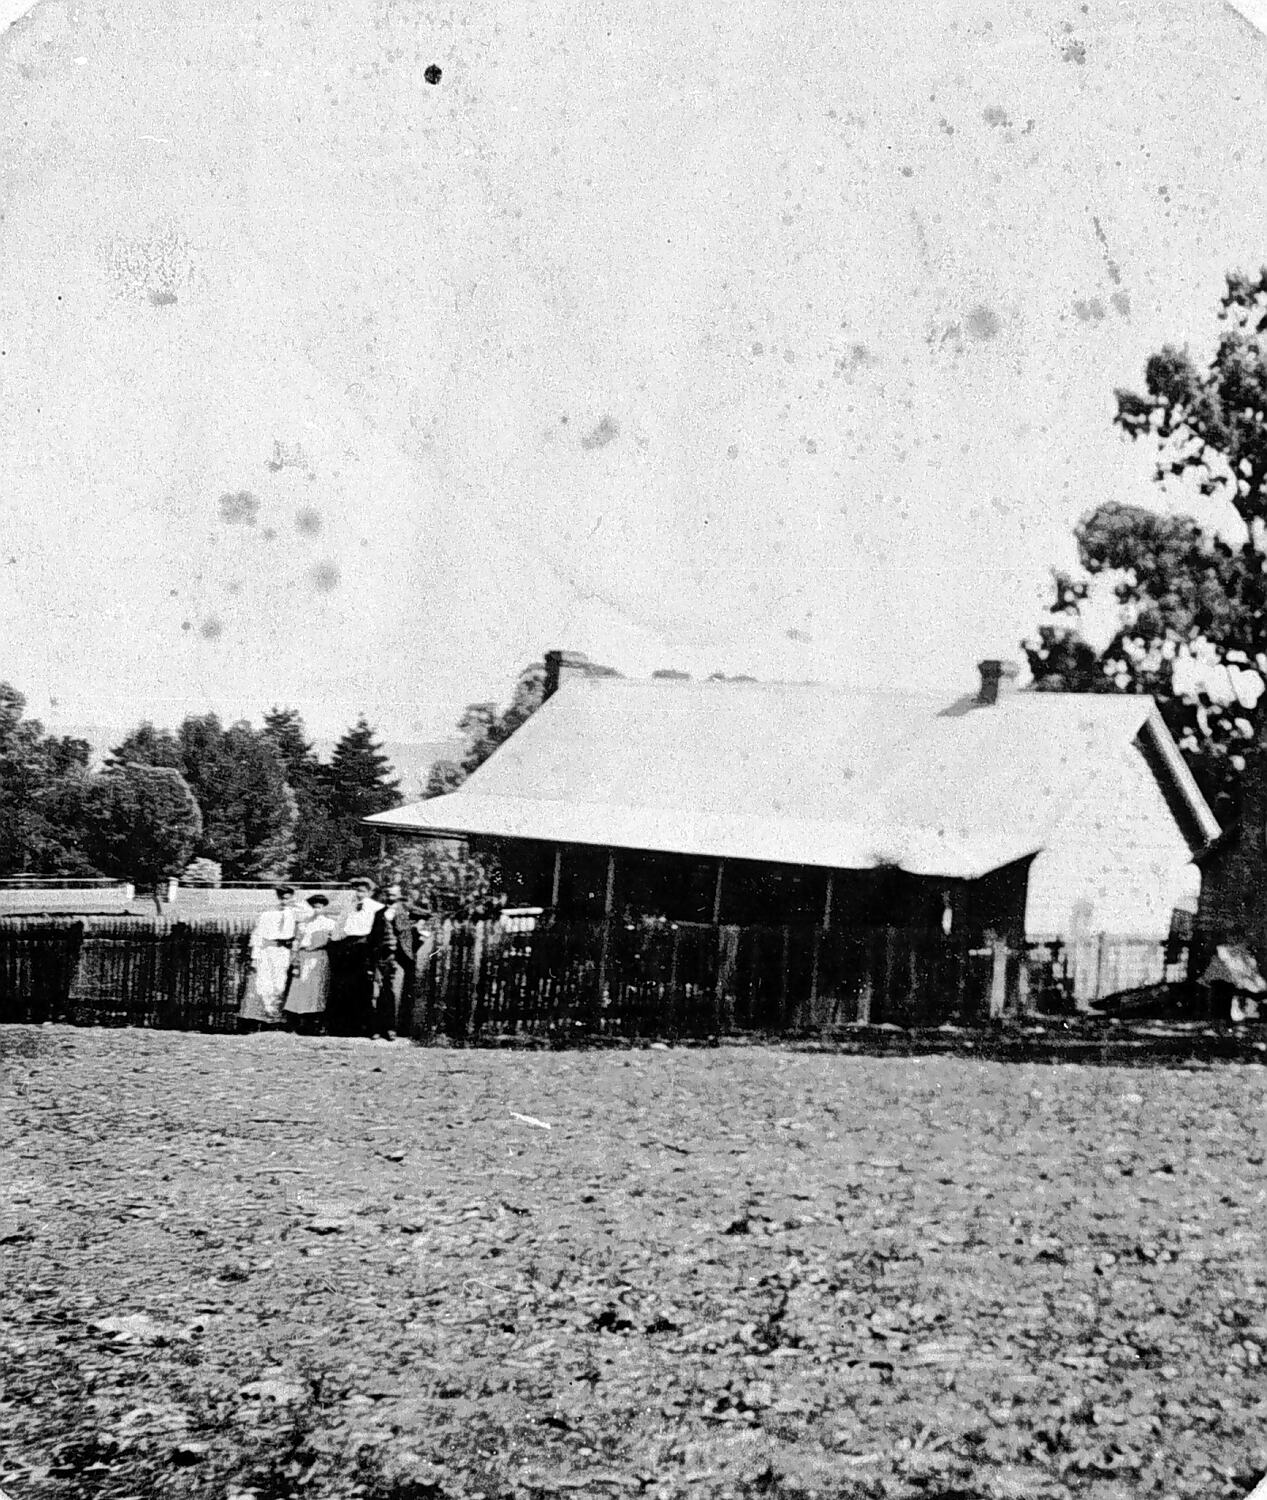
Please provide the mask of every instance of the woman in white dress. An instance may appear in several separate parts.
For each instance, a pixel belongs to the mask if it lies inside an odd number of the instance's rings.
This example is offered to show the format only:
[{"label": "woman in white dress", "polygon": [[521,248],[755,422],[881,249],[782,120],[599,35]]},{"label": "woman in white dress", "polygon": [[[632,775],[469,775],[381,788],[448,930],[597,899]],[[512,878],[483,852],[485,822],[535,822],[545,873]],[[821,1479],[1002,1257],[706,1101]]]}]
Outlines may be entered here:
[{"label": "woman in white dress", "polygon": [[279,885],[276,890],[277,905],[261,914],[255,925],[250,939],[251,965],[248,981],[239,1014],[247,1029],[277,1026],[283,1022],[282,1010],[290,973],[291,954],[297,923],[293,888]]},{"label": "woman in white dress", "polygon": [[285,1014],[299,1032],[310,1034],[318,1029],[327,1006],[330,987],[330,961],[328,946],[336,925],[327,913],[328,898],[317,893],[306,900],[310,915],[300,923],[292,955],[291,980],[284,1007]]}]

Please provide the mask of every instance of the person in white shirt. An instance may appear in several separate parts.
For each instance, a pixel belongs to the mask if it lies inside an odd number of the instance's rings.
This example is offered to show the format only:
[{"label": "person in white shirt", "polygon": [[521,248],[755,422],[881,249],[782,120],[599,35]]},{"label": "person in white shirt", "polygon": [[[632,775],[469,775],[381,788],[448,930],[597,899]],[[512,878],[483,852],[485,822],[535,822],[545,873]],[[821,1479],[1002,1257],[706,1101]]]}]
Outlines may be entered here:
[{"label": "person in white shirt", "polygon": [[281,1025],[283,1004],[289,979],[291,955],[297,924],[293,888],[279,885],[275,891],[277,905],[261,914],[254,927],[250,941],[250,971],[239,1014],[248,1029]]}]

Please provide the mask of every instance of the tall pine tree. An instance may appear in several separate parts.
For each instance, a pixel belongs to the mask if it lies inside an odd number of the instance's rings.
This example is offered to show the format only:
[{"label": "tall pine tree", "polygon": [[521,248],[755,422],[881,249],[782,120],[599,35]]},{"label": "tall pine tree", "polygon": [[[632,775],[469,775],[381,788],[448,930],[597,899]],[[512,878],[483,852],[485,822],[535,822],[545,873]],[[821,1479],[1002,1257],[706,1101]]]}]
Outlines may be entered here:
[{"label": "tall pine tree", "polygon": [[263,733],[271,740],[283,762],[287,780],[295,795],[297,812],[294,840],[294,852],[289,874],[297,880],[312,881],[333,878],[336,874],[339,841],[332,821],[329,803],[329,781],[310,741],[301,715],[296,709],[275,707],[264,715]]},{"label": "tall pine tree", "polygon": [[337,743],[325,775],[327,803],[334,834],[332,875],[343,878],[371,871],[377,862],[378,836],[361,826],[361,819],[400,804],[400,783],[371,726],[362,715]]}]

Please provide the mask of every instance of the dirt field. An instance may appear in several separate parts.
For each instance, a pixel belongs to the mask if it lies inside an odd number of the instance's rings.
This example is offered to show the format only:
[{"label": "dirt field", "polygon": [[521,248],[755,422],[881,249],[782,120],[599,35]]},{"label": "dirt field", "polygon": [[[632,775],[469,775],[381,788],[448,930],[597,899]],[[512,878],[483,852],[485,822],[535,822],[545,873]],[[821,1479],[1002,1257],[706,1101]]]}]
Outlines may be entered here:
[{"label": "dirt field", "polygon": [[0,1487],[7,1496],[477,1497],[530,1500],[559,1495],[911,1497],[1243,1496],[1267,1469],[1266,1068],[1128,1069],[796,1054],[763,1048],[546,1053],[441,1051],[353,1042],[10,1027],[2,1030]]}]

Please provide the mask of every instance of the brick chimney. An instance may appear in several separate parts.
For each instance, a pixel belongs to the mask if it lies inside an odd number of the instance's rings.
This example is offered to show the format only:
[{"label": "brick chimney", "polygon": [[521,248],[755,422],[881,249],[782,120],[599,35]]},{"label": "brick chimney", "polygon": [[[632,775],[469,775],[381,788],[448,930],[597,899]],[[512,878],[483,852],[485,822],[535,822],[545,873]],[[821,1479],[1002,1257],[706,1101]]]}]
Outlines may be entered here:
[{"label": "brick chimney", "polygon": [[583,653],[559,649],[553,649],[545,653],[545,679],[543,701],[551,697],[565,680],[576,677],[608,677],[621,675],[613,668],[592,662]]},{"label": "brick chimney", "polygon": [[1000,698],[1015,691],[1020,669],[1017,663],[1006,660],[988,659],[979,662],[980,685],[976,701],[977,706],[989,706],[997,703]]}]

